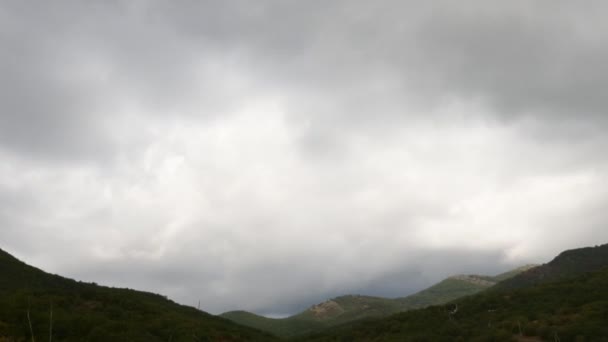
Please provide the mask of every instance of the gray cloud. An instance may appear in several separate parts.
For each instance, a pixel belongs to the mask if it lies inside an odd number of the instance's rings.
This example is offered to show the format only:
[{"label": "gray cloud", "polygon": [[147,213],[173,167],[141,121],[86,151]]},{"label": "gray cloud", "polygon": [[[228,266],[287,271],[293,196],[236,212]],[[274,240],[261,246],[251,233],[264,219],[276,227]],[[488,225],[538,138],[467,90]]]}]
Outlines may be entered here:
[{"label": "gray cloud", "polygon": [[573,5],[561,1],[492,3],[482,1],[413,3],[400,1],[365,2],[189,1],[175,3],[151,1],[88,3],[66,1],[43,5],[7,0],[0,5],[0,240],[3,247],[39,267],[81,279],[160,292],[187,304],[204,303],[203,308],[212,312],[241,308],[269,314],[292,313],[325,298],[345,293],[403,296],[453,273],[496,273],[521,263],[545,261],[561,249],[605,242],[606,170],[606,102],[602,92],[608,81],[602,1]]}]

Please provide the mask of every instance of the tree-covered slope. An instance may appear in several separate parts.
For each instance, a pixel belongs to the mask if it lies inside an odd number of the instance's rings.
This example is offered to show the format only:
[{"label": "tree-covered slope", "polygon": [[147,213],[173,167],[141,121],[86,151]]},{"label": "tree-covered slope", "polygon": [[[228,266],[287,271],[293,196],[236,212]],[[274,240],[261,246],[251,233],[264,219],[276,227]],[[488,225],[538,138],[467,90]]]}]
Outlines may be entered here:
[{"label": "tree-covered slope", "polygon": [[242,325],[253,327],[257,329],[271,333],[274,335],[282,337],[288,337],[312,333],[320,331],[331,326],[324,322],[312,320],[306,317],[299,317],[293,316],[279,319],[269,318],[251,313],[246,311],[231,311],[223,314],[220,316]]},{"label": "tree-covered slope", "polygon": [[402,306],[402,311],[446,303],[459,298],[472,295],[480,292],[493,286],[499,282],[517,275],[521,273],[537,267],[537,265],[526,265],[495,276],[471,275],[459,275],[450,277],[428,288],[410,296],[396,299]]},{"label": "tree-covered slope", "polygon": [[501,282],[495,289],[506,289],[519,288],[541,283],[548,282],[596,271],[604,268],[608,266],[608,243],[604,245],[568,250],[561,253],[551,261],[549,263],[533,268]]},{"label": "tree-covered slope", "polygon": [[235,322],[274,334],[283,337],[298,336],[320,331],[327,328],[358,320],[383,317],[403,311],[445,303],[464,296],[475,294],[492,286],[496,283],[496,279],[512,276],[530,267],[524,267],[497,276],[461,275],[450,277],[422,291],[406,297],[393,299],[378,297],[358,295],[348,295],[337,297],[315,305],[300,313],[286,318],[278,319],[268,318],[244,311],[233,311],[222,314],[222,316]]},{"label": "tree-covered slope", "polygon": [[524,341],[556,340],[567,341],[608,341],[608,245],[565,251],[547,264],[531,268],[511,277],[507,274],[496,276],[495,280],[504,280],[487,291],[453,301],[447,304],[402,313],[381,319],[355,322],[325,331],[308,339],[323,341],[349,341],[354,340],[377,341],[501,341],[519,340]]},{"label": "tree-covered slope", "polygon": [[302,339],[309,341],[518,341],[608,341],[608,270],[588,273],[554,282],[549,282],[516,289],[509,289],[497,291],[485,291],[476,295],[460,299],[453,303],[400,313],[383,319],[354,322]]},{"label": "tree-covered slope", "polygon": [[401,311],[401,304],[395,300],[378,297],[355,295],[348,295],[337,297],[315,305],[300,313],[286,318],[277,319],[264,317],[245,311],[233,311],[224,313],[221,316],[243,325],[253,327],[283,337],[289,337],[308,334],[320,331],[329,327],[356,320],[373,317],[383,317]]},{"label": "tree-covered slope", "polygon": [[409,309],[413,309],[426,307],[432,305],[442,304],[461,297],[475,294],[494,285],[494,282],[486,281],[478,282],[470,281],[478,278],[471,276],[459,276],[448,278],[424,290],[410,296],[396,299],[401,303],[404,310]]},{"label": "tree-covered slope", "polygon": [[292,317],[295,319],[306,320],[323,323],[327,326],[332,326],[364,318],[375,317],[383,317],[401,311],[401,304],[393,299],[379,297],[358,295],[346,295],[331,299],[321,303],[314,305],[306,310]]},{"label": "tree-covered slope", "polygon": [[203,312],[193,308],[177,304],[160,295],[127,289],[111,288],[77,281],[46,273],[22,262],[0,249],[0,341],[19,341],[32,340],[32,333],[37,340],[47,340],[51,335],[53,341],[241,341],[266,341],[274,339],[270,335]]}]

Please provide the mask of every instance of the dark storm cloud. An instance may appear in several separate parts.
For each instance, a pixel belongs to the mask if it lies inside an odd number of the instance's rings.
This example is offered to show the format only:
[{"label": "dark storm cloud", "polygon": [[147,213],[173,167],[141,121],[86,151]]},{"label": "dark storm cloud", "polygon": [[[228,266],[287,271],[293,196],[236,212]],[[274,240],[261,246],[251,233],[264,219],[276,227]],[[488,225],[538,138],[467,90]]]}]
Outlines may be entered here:
[{"label": "dark storm cloud", "polygon": [[[422,74],[434,78],[438,86],[459,96],[484,100],[506,120],[529,117],[539,120],[551,130],[557,128],[557,135],[565,139],[581,138],[580,128],[584,127],[586,133],[599,133],[597,125],[606,126],[606,98],[602,91],[608,84],[608,69],[602,61],[608,56],[608,50],[604,43],[607,26],[596,14],[605,10],[605,3],[589,2],[578,6],[561,2],[539,3],[512,2],[502,7],[487,3],[453,9],[439,9],[432,19],[422,26],[420,38],[422,45],[420,52],[423,58],[429,58],[433,61],[423,68]],[[564,132],[564,127],[571,128],[571,132]]]},{"label": "dark storm cloud", "polygon": [[146,15],[146,4],[114,2],[97,3],[62,2],[58,4],[39,4],[19,2],[6,2],[2,7],[0,71],[3,75],[1,85],[0,132],[4,147],[46,158],[53,156],[63,158],[103,155],[107,153],[116,153],[117,148],[129,148],[133,141],[117,138],[112,130],[121,125],[125,111],[140,110],[143,116],[185,114],[184,107],[191,105],[192,99],[205,104],[193,114],[199,119],[221,115],[239,93],[246,89],[248,85],[238,85],[242,90],[225,85],[213,69],[230,65],[230,59],[222,55],[226,65],[214,60],[214,55],[223,51],[214,51],[203,37],[193,41],[181,39],[165,21]]},{"label": "dark storm cloud", "polygon": [[[607,101],[602,91],[608,86],[605,3],[449,1],[418,2],[390,1],[110,1],[101,3],[66,1],[43,3],[4,1],[0,3],[0,228],[2,246],[40,267],[82,279],[161,292],[184,303],[195,304],[199,300],[212,312],[241,308],[275,314],[292,313],[323,299],[345,293],[402,296],[453,273],[496,273],[523,262],[541,262],[561,249],[607,239],[606,195]],[[558,226],[564,238],[553,236]]]},{"label": "dark storm cloud", "polygon": [[[606,6],[599,1],[576,6],[561,2],[530,3],[519,1],[501,4],[470,1],[458,3],[438,2],[423,5],[404,2],[384,2],[371,4],[333,2],[321,6],[314,2],[280,3],[266,2],[251,4],[225,3],[216,9],[204,4],[191,11],[163,8],[174,25],[195,40],[208,39],[224,50],[234,49],[247,55],[271,90],[290,94],[289,103],[295,117],[305,117],[313,128],[303,141],[304,146],[315,145],[319,139],[328,142],[353,129],[365,134],[371,126],[380,125],[380,133],[389,126],[430,114],[428,110],[450,100],[477,101],[489,107],[486,116],[508,121],[529,119],[534,135],[540,134],[552,138],[576,139],[599,133],[606,124],[604,89],[608,78],[608,69],[603,62],[608,51],[604,45],[606,26],[599,15]],[[405,109],[413,106],[419,114],[413,115]],[[208,13],[215,16],[209,20]]]},{"label": "dark storm cloud", "polygon": [[[504,118],[544,115],[591,129],[598,120],[605,124],[605,89],[608,70],[603,62],[608,51],[603,43],[605,25],[598,15],[604,5],[596,2],[575,6],[557,2],[533,4],[518,1],[499,5],[473,1],[456,4],[441,2],[423,5],[390,1],[377,4],[335,2],[328,3],[310,2],[188,2],[181,5],[152,1],[148,2],[90,4],[65,2],[44,6],[10,1],[3,6],[2,52],[2,137],[6,145],[25,151],[84,154],[119,148],[124,141],[112,140],[108,125],[126,105],[154,108],[161,113],[184,113],[183,107],[196,98],[206,103],[195,114],[204,117],[223,112],[243,94],[228,94],[235,89],[221,90],[221,75],[205,70],[194,71],[202,61],[213,59],[233,61],[255,74],[256,82],[268,91],[293,95],[287,100],[296,116],[308,116],[313,124],[335,127],[357,124],[395,123],[410,116],[397,109],[406,98],[412,102],[431,101],[419,110],[432,107],[445,98],[455,97],[486,102]],[[335,131],[323,132],[315,129],[309,133],[330,141]],[[246,86],[240,91],[255,92],[256,86]],[[315,144],[316,138],[305,138],[304,143]],[[571,117],[585,115],[584,123]]]}]

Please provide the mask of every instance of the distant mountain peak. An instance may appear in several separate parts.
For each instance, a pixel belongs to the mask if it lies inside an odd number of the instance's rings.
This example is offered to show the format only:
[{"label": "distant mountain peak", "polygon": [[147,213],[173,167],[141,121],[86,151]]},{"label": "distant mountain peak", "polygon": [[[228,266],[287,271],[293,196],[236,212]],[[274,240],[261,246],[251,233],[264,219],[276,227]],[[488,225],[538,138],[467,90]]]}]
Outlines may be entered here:
[{"label": "distant mountain peak", "polygon": [[448,278],[449,279],[459,280],[462,281],[481,286],[488,287],[495,285],[497,283],[494,281],[488,280],[488,277],[481,276],[477,275],[471,275],[462,274],[458,275],[455,275]]},{"label": "distant mountain peak", "polygon": [[428,288],[407,297],[397,298],[385,298],[356,294],[342,295],[312,306],[305,310],[295,315],[280,319],[274,319],[256,315],[252,313],[235,311],[221,314],[226,318],[241,324],[257,328],[264,331],[268,331],[283,337],[302,335],[315,331],[361,319],[378,318],[413,309],[446,303],[452,300],[477,293],[491,287],[498,282],[498,277],[508,278],[520,272],[520,268],[496,276],[470,275],[463,274],[450,277]]},{"label": "distant mountain peak", "polygon": [[312,306],[308,310],[315,318],[320,319],[326,319],[337,316],[345,312],[345,311],[338,303],[333,300],[328,300],[326,301]]},{"label": "distant mountain peak", "polygon": [[530,267],[517,275],[506,280],[497,285],[497,289],[506,289],[519,288],[580,275],[586,273],[599,271],[608,268],[608,244],[603,245],[567,250],[562,252],[552,260],[549,263],[534,267]]},{"label": "distant mountain peak", "polygon": [[[48,313],[52,302],[52,311],[57,320],[53,322],[53,329],[48,338],[54,341],[189,341],[196,334],[196,340],[223,341],[271,341],[275,338],[269,334],[230,322],[193,308],[177,304],[160,295],[128,289],[113,288],[80,282],[48,273],[26,264],[0,248],[0,341],[19,341],[34,340],[34,333],[40,334],[48,329]],[[23,330],[25,308],[27,308],[30,330]]]},{"label": "distant mountain peak", "polygon": [[338,327],[320,333],[310,340],[317,341],[457,341],[489,340],[498,341],[603,341],[608,335],[606,320],[608,312],[608,245],[565,251],[550,262],[541,266],[529,265],[493,277],[475,276],[459,276],[451,277],[418,294],[436,297],[442,293],[454,294],[454,291],[470,289],[475,286],[467,281],[480,279],[490,281],[506,277],[518,271],[525,271],[514,277],[500,282],[486,291],[470,296],[462,296],[449,304],[405,312],[385,318],[356,322],[344,327]]}]

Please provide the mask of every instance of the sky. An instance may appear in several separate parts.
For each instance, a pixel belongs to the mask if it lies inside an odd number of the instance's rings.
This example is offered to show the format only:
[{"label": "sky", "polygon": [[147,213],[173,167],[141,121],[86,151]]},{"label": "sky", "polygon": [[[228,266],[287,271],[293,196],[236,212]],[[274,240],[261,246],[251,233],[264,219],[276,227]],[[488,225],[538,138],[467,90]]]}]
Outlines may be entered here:
[{"label": "sky", "polygon": [[395,297],[407,295],[450,275],[462,273],[495,274],[523,264],[546,262],[564,249],[608,243],[608,63],[606,1],[342,1],[338,0],[282,1],[24,1],[0,0],[0,247],[27,262],[48,271],[85,281],[156,292],[215,314],[240,308],[268,315],[286,315],[340,294],[362,294]]}]

